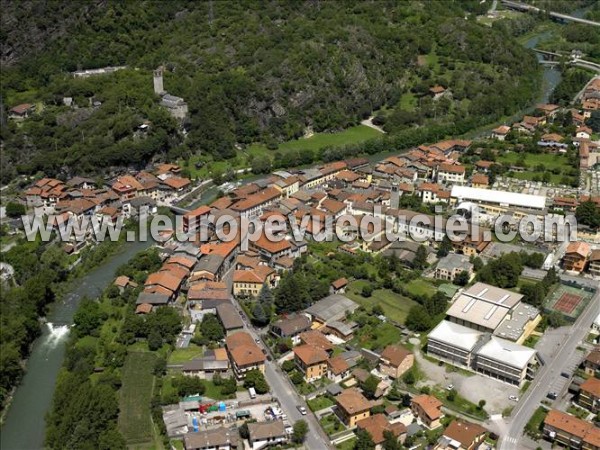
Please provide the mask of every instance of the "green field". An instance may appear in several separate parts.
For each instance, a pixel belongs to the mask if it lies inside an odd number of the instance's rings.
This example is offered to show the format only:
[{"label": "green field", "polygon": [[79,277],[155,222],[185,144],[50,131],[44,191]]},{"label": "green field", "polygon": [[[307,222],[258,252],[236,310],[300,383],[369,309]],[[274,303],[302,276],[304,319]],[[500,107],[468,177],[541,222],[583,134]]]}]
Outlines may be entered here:
[{"label": "green field", "polygon": [[120,431],[128,444],[138,444],[153,441],[153,429],[150,410],[150,403],[153,389],[154,377],[152,373],[156,357],[154,353],[146,352],[129,352],[122,371],[122,380],[123,384],[120,391],[120,398],[119,402],[120,410],[118,423]]},{"label": "green field", "polygon": [[195,358],[199,358],[203,356],[203,351],[202,347],[192,343],[190,343],[189,347],[185,348],[179,348],[174,350],[169,356],[168,360],[168,364],[180,364],[191,360]]},{"label": "green field", "polygon": [[419,278],[411,281],[408,283],[407,288],[408,292],[413,295],[423,295],[432,296],[437,290],[435,286],[427,280]]},{"label": "green field", "polygon": [[[569,170],[572,168],[566,155],[558,154],[549,154],[543,153],[539,154],[525,153],[523,154],[512,152],[497,156],[497,161],[505,165],[516,165],[517,161],[523,156],[527,166],[525,172],[514,172],[512,175],[513,178],[524,180],[534,180],[534,178],[540,178],[547,172],[553,171],[555,169],[560,170],[559,174],[550,173],[550,182],[554,184],[562,184],[561,181],[564,176],[568,176]],[[543,170],[538,170],[536,166],[543,165]]]},{"label": "green field", "polygon": [[386,289],[380,289],[374,290],[371,297],[365,298],[360,294],[364,285],[369,283],[365,281],[359,280],[351,283],[349,288],[345,295],[359,304],[368,309],[377,304],[383,308],[386,317],[403,324],[411,307],[418,304],[411,299],[402,296]]},{"label": "green field", "polygon": [[[224,172],[230,169],[238,170],[236,169],[248,168],[247,159],[248,156],[272,156],[276,152],[283,153],[292,152],[296,152],[309,149],[315,151],[328,146],[341,146],[349,144],[355,144],[379,137],[382,135],[378,130],[362,125],[358,125],[336,133],[315,133],[312,137],[288,141],[280,144],[276,150],[270,150],[263,144],[252,144],[246,150],[240,151],[235,159],[228,161],[211,161],[196,155],[190,159],[189,169],[193,177],[206,178],[211,172],[218,171]],[[200,161],[209,163],[199,169],[195,169],[195,164]]]}]

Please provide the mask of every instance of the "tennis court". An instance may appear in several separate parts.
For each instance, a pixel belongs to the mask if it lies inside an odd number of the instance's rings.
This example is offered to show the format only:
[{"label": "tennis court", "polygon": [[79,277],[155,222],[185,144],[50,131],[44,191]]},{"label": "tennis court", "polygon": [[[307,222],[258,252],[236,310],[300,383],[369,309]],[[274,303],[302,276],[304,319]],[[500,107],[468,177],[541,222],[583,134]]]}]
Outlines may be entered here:
[{"label": "tennis court", "polygon": [[592,292],[572,286],[561,284],[559,284],[550,292],[544,304],[544,309],[547,311],[556,311],[561,313],[571,320],[576,319],[583,310],[592,296]]}]

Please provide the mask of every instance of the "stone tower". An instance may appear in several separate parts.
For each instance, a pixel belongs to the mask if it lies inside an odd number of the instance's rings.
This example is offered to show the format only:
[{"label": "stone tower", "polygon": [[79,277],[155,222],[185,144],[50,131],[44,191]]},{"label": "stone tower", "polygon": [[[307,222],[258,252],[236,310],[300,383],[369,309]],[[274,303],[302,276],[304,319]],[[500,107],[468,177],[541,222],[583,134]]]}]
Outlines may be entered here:
[{"label": "stone tower", "polygon": [[163,86],[163,67],[161,66],[154,71],[154,75],[153,79],[154,85],[154,92],[159,95],[163,95],[165,92]]}]

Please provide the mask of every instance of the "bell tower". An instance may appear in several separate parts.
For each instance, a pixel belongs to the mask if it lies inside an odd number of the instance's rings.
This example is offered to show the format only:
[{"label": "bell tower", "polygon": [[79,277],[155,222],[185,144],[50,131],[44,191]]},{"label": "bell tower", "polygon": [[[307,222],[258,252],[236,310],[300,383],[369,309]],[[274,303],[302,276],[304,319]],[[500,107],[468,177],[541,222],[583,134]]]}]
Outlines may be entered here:
[{"label": "bell tower", "polygon": [[161,65],[160,67],[155,70],[154,70],[153,74],[154,92],[157,94],[162,96],[165,93],[163,85],[163,68]]}]

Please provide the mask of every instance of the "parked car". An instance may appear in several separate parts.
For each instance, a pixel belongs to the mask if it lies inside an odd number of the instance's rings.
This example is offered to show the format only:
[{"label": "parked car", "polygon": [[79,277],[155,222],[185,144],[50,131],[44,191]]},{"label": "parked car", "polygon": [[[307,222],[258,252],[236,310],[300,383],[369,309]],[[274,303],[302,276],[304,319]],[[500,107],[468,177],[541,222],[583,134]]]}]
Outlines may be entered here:
[{"label": "parked car", "polygon": [[567,372],[561,372],[561,376],[565,378],[570,378],[571,376],[571,374]]},{"label": "parked car", "polygon": [[305,407],[301,405],[298,405],[297,407],[299,411],[302,415],[307,415],[307,411]]},{"label": "parked car", "polygon": [[507,398],[509,398],[509,400],[517,402],[519,401],[519,398],[517,396],[511,395]]},{"label": "parked car", "polygon": [[454,385],[452,384],[450,384],[445,388],[449,391],[453,390],[454,389]]},{"label": "parked car", "polygon": [[548,398],[554,400],[557,398],[557,393],[555,392],[548,392],[547,397]]}]

